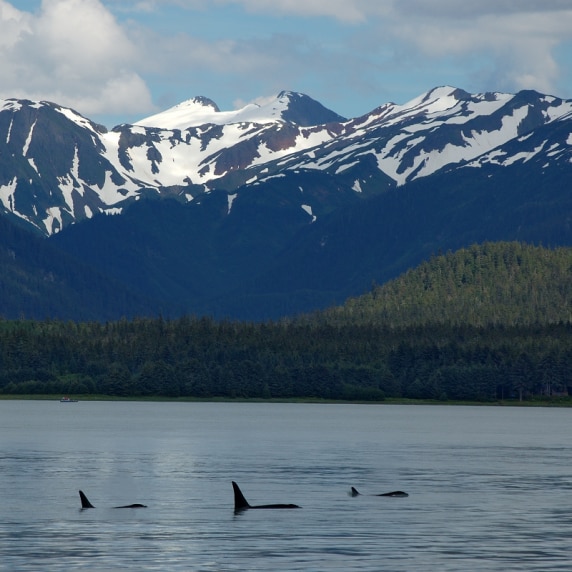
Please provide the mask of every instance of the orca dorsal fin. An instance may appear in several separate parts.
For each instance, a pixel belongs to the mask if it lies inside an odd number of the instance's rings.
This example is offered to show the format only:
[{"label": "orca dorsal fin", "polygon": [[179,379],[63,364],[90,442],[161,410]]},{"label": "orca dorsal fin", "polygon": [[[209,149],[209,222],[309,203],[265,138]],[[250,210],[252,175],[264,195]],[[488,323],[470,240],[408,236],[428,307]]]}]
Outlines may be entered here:
[{"label": "orca dorsal fin", "polygon": [[87,498],[85,494],[80,489],[79,493],[81,501],[82,509],[93,508],[95,508],[90,502]]},{"label": "orca dorsal fin", "polygon": [[232,484],[234,492],[234,511],[238,511],[250,508],[250,504],[248,502],[245,498],[242,492],[236,482],[232,481]]},{"label": "orca dorsal fin", "polygon": [[355,487],[352,486],[351,489],[351,495],[352,497],[359,496],[360,494]]}]

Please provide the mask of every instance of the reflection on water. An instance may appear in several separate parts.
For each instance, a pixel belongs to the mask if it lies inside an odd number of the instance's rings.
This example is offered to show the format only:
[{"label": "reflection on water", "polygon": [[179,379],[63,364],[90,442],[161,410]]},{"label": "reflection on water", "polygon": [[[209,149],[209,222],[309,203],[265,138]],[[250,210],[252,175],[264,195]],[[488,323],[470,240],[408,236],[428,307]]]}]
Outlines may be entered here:
[{"label": "reflection on water", "polygon": [[[0,520],[0,570],[202,570],[206,571],[285,570],[441,571],[568,570],[572,516],[567,503],[572,490],[571,447],[566,438],[572,410],[474,407],[270,404],[78,403],[0,401],[0,473],[2,477]],[[234,514],[231,480],[237,481],[251,504],[297,503],[302,510],[260,510]],[[366,496],[397,489],[409,492],[407,499]],[[83,489],[96,508],[80,511],[79,489]],[[149,508],[116,510],[111,507],[142,502]],[[353,498],[348,494],[352,485],[365,495]]]}]

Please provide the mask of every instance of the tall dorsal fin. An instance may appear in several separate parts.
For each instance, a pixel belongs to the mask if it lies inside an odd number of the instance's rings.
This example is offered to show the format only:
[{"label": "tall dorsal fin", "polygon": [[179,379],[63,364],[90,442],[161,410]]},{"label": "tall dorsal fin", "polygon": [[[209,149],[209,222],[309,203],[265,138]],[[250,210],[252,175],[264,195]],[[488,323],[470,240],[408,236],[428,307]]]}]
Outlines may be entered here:
[{"label": "tall dorsal fin", "polygon": [[248,502],[245,498],[242,492],[236,482],[232,481],[232,484],[234,492],[234,507],[235,511],[244,510],[242,509],[250,508],[250,504]]},{"label": "tall dorsal fin", "polygon": [[81,501],[82,509],[91,508],[95,508],[90,502],[87,498],[85,494],[80,489],[79,493]]},{"label": "tall dorsal fin", "polygon": [[360,494],[355,487],[352,486],[351,489],[351,495],[352,497],[359,496]]}]

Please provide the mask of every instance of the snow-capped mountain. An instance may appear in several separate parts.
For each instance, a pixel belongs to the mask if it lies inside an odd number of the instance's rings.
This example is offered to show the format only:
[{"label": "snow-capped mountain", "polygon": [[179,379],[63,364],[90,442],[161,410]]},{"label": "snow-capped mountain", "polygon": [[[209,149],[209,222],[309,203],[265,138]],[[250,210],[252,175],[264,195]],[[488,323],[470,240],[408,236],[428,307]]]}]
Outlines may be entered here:
[{"label": "snow-capped mountain", "polygon": [[[0,102],[0,209],[20,223],[46,236],[59,232],[70,224],[101,212],[119,213],[132,202],[149,196],[172,197],[187,203],[219,187],[234,197],[247,185],[258,185],[272,177],[294,175],[300,184],[300,173],[323,172],[363,197],[468,163],[478,165],[494,159],[495,150],[524,138],[534,142],[537,130],[563,129],[562,154],[571,146],[570,136],[564,136],[572,113],[572,102],[526,90],[517,94],[489,93],[472,95],[452,87],[438,87],[403,105],[386,104],[361,117],[346,120],[305,95],[283,91],[271,101],[233,111],[220,111],[213,101],[200,96],[131,125],[122,124],[109,131],[69,109],[47,102],[8,100]],[[541,154],[548,165],[556,159],[555,148],[545,148],[540,140],[529,153]],[[300,207],[308,213],[310,221],[315,220],[313,206],[300,196]],[[508,152],[503,161],[517,160]]]},{"label": "snow-capped mountain", "polygon": [[367,187],[372,171],[378,170],[389,176],[397,186],[419,178],[475,160],[510,141],[529,136],[539,128],[572,117],[572,101],[542,95],[532,91],[524,91],[514,95],[500,93],[470,94],[456,88],[442,87],[433,90],[403,105],[387,104],[360,118],[344,123],[339,135],[315,148],[307,149],[266,165],[269,174],[301,169],[316,169],[339,175],[361,164],[370,165],[365,170],[366,177],[356,177],[352,184],[357,191]]},{"label": "snow-capped mountain", "polygon": [[240,109],[222,112],[213,101],[203,96],[199,96],[183,102],[167,110],[136,122],[136,126],[153,127],[165,130],[183,130],[208,124],[225,125],[236,123],[251,123],[262,124],[287,122],[306,127],[331,122],[342,122],[344,118],[325,108],[321,104],[302,94],[283,91],[273,98],[263,103],[251,103]]},{"label": "snow-capped mountain", "polygon": [[[67,108],[48,102],[10,100],[0,101],[0,209],[1,315],[107,319],[123,315],[201,313],[241,319],[268,319],[322,308],[368,290],[372,282],[382,283],[438,252],[489,240],[521,240],[551,246],[572,244],[572,197],[569,191],[572,174],[572,102],[534,92],[469,94],[453,87],[438,87],[403,105],[388,103],[358,118],[345,119],[304,95],[284,91],[272,101],[227,112],[205,98],[195,98],[133,125],[119,125],[110,131]],[[123,213],[114,217],[96,217],[96,213]]]},{"label": "snow-capped mountain", "polygon": [[[220,177],[312,145],[316,145],[334,136],[336,127],[343,118],[306,96],[283,91],[274,101],[262,106],[251,105],[234,112],[218,112],[215,104],[199,97],[135,125],[121,125],[109,131],[71,110],[49,102],[35,102],[24,100],[7,100],[0,103],[0,204],[4,211],[19,218],[20,222],[49,236],[76,221],[91,217],[98,212],[118,213],[132,201],[149,195],[178,197],[187,202],[211,187]],[[174,128],[148,126],[161,121]]]}]

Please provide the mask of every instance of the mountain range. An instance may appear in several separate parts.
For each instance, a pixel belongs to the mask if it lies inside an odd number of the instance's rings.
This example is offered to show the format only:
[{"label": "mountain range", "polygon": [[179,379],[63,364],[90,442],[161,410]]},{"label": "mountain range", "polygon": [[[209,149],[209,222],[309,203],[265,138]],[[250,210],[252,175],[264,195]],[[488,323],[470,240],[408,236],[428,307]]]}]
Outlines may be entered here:
[{"label": "mountain range", "polygon": [[110,130],[54,103],[13,100],[0,101],[0,261],[2,265],[0,315],[81,319],[108,319],[145,314],[204,314],[248,320],[272,319],[334,305],[392,278],[437,253],[484,241],[515,240],[552,246],[571,245],[572,101],[534,92],[470,94],[455,87],[437,87],[403,105],[385,104],[358,118],[345,119],[304,94],[281,92],[271,102],[223,112],[209,99],[199,96],[132,125],[122,124]]}]

